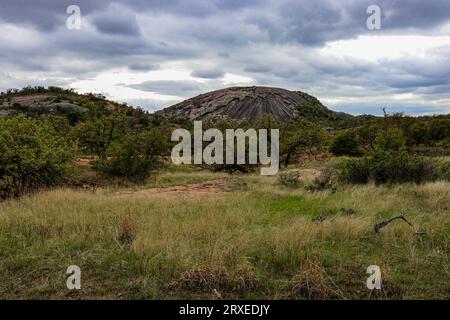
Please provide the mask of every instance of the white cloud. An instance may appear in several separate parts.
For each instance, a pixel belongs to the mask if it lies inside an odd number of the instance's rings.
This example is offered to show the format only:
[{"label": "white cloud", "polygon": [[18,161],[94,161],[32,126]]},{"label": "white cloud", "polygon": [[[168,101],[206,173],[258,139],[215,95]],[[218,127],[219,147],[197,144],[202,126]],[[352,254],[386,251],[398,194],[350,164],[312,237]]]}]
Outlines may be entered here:
[{"label": "white cloud", "polygon": [[391,36],[393,35],[379,35],[369,36],[360,36],[356,39],[344,40],[340,40],[327,43],[325,47],[320,50],[321,54],[342,57],[348,57],[375,62],[381,59],[397,59],[405,57],[418,57],[422,58],[426,56],[429,51],[444,46],[450,46],[450,36],[429,36],[407,35]]}]

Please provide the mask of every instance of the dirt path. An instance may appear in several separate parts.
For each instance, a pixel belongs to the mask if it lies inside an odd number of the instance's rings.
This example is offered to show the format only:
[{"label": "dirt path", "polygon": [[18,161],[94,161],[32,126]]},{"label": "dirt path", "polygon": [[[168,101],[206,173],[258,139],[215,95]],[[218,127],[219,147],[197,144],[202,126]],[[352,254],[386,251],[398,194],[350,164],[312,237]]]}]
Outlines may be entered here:
[{"label": "dirt path", "polygon": [[209,193],[228,192],[236,190],[240,187],[235,181],[231,180],[212,180],[204,182],[192,184],[180,185],[171,187],[157,188],[153,188],[145,189],[133,192],[134,191],[119,192],[116,194],[144,194],[167,193]]}]

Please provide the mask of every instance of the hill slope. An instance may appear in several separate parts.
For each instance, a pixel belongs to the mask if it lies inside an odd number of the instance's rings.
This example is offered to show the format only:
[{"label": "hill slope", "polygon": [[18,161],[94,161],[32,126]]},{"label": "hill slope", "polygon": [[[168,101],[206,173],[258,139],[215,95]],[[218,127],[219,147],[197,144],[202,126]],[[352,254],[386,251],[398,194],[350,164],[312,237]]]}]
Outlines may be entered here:
[{"label": "hill slope", "polygon": [[280,121],[286,121],[298,116],[303,116],[315,120],[331,120],[344,117],[352,117],[349,115],[333,112],[321,104],[319,100],[312,96],[299,91],[290,91],[285,89],[269,87],[254,87],[233,87],[210,92],[189,99],[160,111],[157,113],[167,116],[194,120],[209,117],[215,118],[220,117],[225,117],[236,120],[253,122],[260,120],[264,113],[270,114]]},{"label": "hill slope", "polygon": [[35,87],[26,87],[22,89],[11,89],[6,92],[0,92],[0,116],[11,116],[21,114],[31,117],[50,115],[61,115],[65,116],[73,123],[85,119],[84,115],[90,110],[96,108],[102,112],[109,113],[117,109],[121,109],[133,111],[135,109],[126,105],[109,100],[105,97],[99,94],[87,93],[89,94],[80,94],[71,89],[65,89],[51,86],[47,88],[37,86]]}]

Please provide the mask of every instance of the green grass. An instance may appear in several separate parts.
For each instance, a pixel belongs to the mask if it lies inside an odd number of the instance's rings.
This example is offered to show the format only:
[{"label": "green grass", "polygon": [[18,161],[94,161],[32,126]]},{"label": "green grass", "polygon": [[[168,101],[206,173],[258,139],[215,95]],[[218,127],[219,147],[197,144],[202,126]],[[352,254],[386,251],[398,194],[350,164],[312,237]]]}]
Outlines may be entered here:
[{"label": "green grass", "polygon": [[[303,188],[289,189],[280,185],[275,177],[235,175],[232,180],[248,185],[233,192],[189,193],[160,192],[152,193],[141,192],[124,194],[103,188],[96,193],[59,189],[0,203],[0,298],[73,299],[99,298],[130,299],[216,298],[218,291],[223,298],[321,299],[326,298],[351,299],[383,298],[410,299],[416,298],[450,299],[449,250],[450,219],[449,214],[450,182],[437,182],[418,186],[409,184],[377,188],[373,186],[341,187],[336,191],[307,192]],[[229,176],[190,169],[168,172],[154,178],[139,188],[160,187],[230,178]],[[383,292],[370,292],[365,286],[367,266],[375,264],[381,267],[383,282]],[[414,225],[426,234],[418,238],[407,224],[396,221],[374,234],[373,224],[403,212]],[[80,266],[82,273],[82,290],[70,291],[66,288],[66,268],[73,264]],[[352,208],[358,213],[350,218],[341,213],[340,208]],[[323,212],[326,218],[321,224],[311,220]]]}]

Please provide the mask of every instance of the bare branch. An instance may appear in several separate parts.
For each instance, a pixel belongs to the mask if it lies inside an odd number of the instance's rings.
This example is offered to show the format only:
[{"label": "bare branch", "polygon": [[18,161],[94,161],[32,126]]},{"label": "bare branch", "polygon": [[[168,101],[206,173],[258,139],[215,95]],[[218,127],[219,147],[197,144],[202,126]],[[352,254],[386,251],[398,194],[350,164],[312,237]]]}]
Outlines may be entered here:
[{"label": "bare branch", "polygon": [[411,222],[407,220],[403,213],[401,213],[401,214],[392,218],[388,219],[376,224],[374,227],[375,232],[378,233],[378,231],[382,228],[386,226],[392,222],[398,219],[402,220],[412,227],[415,233],[419,235],[424,234],[424,232],[418,231]]}]

